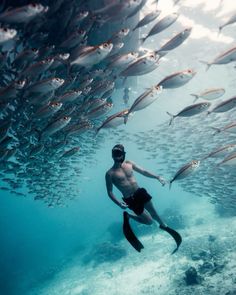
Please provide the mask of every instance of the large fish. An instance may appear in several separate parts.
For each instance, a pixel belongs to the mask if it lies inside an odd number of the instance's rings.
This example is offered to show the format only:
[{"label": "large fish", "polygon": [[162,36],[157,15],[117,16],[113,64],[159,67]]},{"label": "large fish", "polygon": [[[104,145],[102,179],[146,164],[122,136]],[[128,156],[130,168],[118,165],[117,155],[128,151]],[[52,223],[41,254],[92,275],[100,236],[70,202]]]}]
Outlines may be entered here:
[{"label": "large fish", "polygon": [[195,71],[191,69],[188,69],[186,70],[174,73],[166,77],[158,83],[159,87],[161,85],[164,89],[171,88],[177,88],[182,86],[189,82],[195,75],[196,73]]},{"label": "large fish", "polygon": [[71,62],[71,64],[75,64],[80,65],[85,67],[89,67],[100,62],[104,59],[105,59],[112,49],[113,45],[110,43],[111,44],[105,43],[102,44],[98,46],[93,46],[85,47],[80,53],[80,54],[76,59]]},{"label": "large fish", "polygon": [[195,97],[194,102],[198,99],[201,98],[207,100],[213,100],[218,98],[224,95],[225,93],[225,89],[223,88],[213,88],[211,89],[207,89],[203,91],[198,94],[190,94],[190,95]]},{"label": "large fish", "polygon": [[136,99],[130,108],[128,112],[125,116],[124,123],[126,124],[130,113],[138,111],[145,108],[154,102],[159,96],[158,96],[161,92],[162,91],[162,87],[160,86],[153,86],[153,87],[147,90]]},{"label": "large fish", "polygon": [[213,112],[219,113],[226,112],[230,110],[231,110],[236,107],[236,96],[234,97],[233,97],[220,103],[213,108],[212,110],[208,111],[208,115],[209,114]]},{"label": "large fish", "polygon": [[154,70],[158,67],[159,63],[159,56],[153,52],[152,53],[146,54],[146,55],[139,58],[128,66],[128,67],[119,74],[122,76],[126,76],[124,77],[133,76],[137,76],[146,74]]},{"label": "large fish", "polygon": [[200,165],[200,161],[198,160],[192,160],[192,161],[186,164],[178,170],[174,176],[170,181],[170,188],[172,183],[172,182],[178,180],[182,179],[188,176],[194,172],[199,166]]},{"label": "large fish", "polygon": [[134,32],[135,30],[148,24],[154,20],[160,15],[161,11],[159,10],[154,10],[156,11],[152,11],[144,16],[133,29]]},{"label": "large fish", "polygon": [[222,53],[216,57],[211,61],[210,62],[204,61],[199,61],[207,65],[206,71],[207,70],[213,65],[228,64],[228,63],[236,61],[236,47],[234,47]]},{"label": "large fish", "polygon": [[172,114],[168,112],[167,113],[171,118],[169,124],[170,126],[174,119],[174,118],[179,117],[190,117],[201,113],[209,108],[211,104],[208,102],[201,102],[203,103],[199,103],[185,107],[185,108],[175,115]]},{"label": "large fish", "polygon": [[179,16],[179,14],[177,13],[173,13],[171,14],[166,16],[156,23],[148,33],[145,37],[140,39],[143,44],[149,37],[157,34],[161,32],[170,26],[176,21]]}]

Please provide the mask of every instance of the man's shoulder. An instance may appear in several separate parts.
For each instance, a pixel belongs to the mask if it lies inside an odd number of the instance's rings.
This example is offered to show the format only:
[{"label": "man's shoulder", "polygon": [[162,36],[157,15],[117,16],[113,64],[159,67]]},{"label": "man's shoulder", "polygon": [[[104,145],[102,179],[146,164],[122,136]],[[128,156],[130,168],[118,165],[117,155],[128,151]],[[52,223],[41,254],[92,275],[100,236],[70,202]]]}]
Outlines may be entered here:
[{"label": "man's shoulder", "polygon": [[113,168],[112,167],[106,171],[106,175],[109,175],[107,176],[111,175],[112,171],[113,173]]}]

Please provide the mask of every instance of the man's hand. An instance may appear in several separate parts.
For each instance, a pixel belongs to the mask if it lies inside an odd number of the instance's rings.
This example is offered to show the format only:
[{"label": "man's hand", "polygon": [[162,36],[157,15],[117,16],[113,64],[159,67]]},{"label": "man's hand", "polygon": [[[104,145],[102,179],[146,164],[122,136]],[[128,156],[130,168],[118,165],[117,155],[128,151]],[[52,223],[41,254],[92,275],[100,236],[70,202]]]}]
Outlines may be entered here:
[{"label": "man's hand", "polygon": [[157,176],[158,181],[162,184],[163,187],[166,183],[165,179],[159,176]]},{"label": "man's hand", "polygon": [[124,201],[121,201],[119,205],[122,209],[124,209],[128,208],[127,202],[126,204]]}]

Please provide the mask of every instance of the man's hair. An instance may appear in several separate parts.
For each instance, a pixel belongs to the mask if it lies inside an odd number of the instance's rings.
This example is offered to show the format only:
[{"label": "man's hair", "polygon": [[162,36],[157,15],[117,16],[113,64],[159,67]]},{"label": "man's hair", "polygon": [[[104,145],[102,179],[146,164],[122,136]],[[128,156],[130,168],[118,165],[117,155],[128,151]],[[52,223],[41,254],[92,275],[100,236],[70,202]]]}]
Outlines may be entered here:
[{"label": "man's hair", "polygon": [[117,144],[111,149],[114,150],[119,150],[123,152],[124,152],[124,146],[121,144]]}]

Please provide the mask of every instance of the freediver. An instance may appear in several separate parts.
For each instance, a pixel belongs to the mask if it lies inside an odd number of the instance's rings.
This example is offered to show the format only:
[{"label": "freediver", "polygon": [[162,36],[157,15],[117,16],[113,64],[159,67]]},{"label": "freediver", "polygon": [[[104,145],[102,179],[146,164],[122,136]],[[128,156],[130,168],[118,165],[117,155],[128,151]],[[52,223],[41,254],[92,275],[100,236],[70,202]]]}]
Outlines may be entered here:
[{"label": "freediver", "polygon": [[[137,165],[133,162],[125,159],[125,150],[123,144],[117,144],[112,149],[112,156],[114,163],[112,167],[107,171],[105,176],[107,192],[112,201],[120,207],[125,210],[128,208],[132,210],[136,215],[131,214],[125,211],[123,212],[123,231],[125,236],[132,246],[139,252],[144,248],[141,242],[137,238],[130,227],[129,220],[130,218],[136,221],[150,226],[154,220],[158,222],[161,229],[169,233],[174,239],[177,245],[177,247],[172,254],[177,251],[182,241],[181,235],[174,230],[168,227],[162,220],[158,214],[151,200],[152,198],[148,193],[145,188],[140,188],[133,174],[133,170],[147,177],[157,179],[163,186],[167,182],[161,177],[145,170]],[[119,201],[113,193],[113,184],[123,195],[122,201]]]}]

